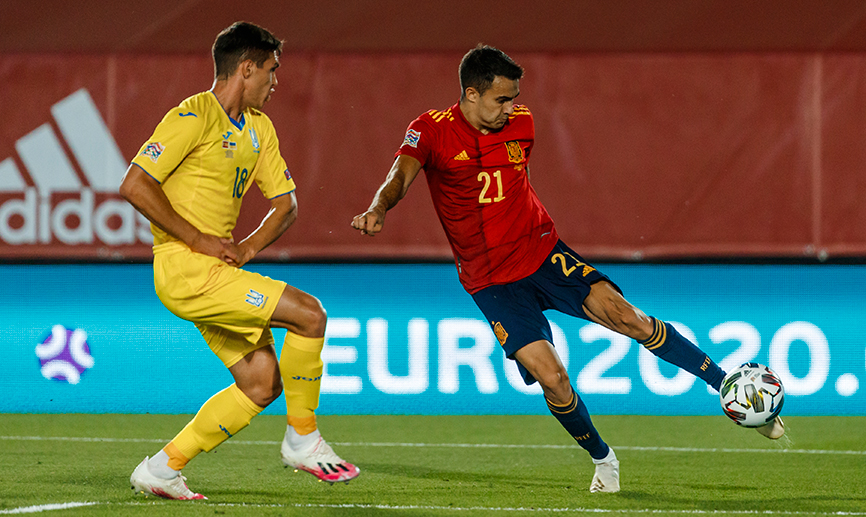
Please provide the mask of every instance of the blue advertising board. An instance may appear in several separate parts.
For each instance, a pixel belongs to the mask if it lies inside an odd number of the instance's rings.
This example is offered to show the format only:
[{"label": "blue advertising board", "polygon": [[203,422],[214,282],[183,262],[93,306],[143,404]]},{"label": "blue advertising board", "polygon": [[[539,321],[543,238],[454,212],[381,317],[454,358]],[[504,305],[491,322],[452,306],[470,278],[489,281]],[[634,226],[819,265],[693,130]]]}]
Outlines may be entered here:
[{"label": "blue advertising board", "polygon": [[[209,396],[233,382],[230,375],[208,348],[193,325],[166,311],[154,293],[151,268],[148,264],[104,265],[3,265],[0,298],[0,342],[6,352],[0,384],[0,413],[194,413]],[[277,278],[319,297],[329,314],[319,414],[545,414],[548,410],[537,385],[524,386],[513,363],[505,358],[488,324],[459,284],[452,264],[255,264],[248,269]],[[859,385],[866,377],[866,343],[861,337],[866,287],[866,267],[853,265],[691,265],[603,264],[598,267],[618,283],[628,300],[648,314],[672,322],[727,370],[750,360],[767,364],[780,375],[787,391],[784,415],[866,415],[866,391]],[[550,312],[555,344],[579,393],[593,414],[648,414],[689,415],[720,414],[718,395],[692,376],[660,361],[635,342],[585,321]],[[277,415],[286,411],[281,397],[265,411]],[[274,330],[278,350],[285,331]]]}]

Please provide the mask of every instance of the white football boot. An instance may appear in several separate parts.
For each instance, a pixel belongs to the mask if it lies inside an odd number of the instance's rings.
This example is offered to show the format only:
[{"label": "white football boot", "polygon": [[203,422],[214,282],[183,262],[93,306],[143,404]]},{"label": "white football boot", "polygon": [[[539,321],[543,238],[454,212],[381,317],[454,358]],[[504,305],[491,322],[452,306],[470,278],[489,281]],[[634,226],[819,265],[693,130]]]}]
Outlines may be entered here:
[{"label": "white football boot", "polygon": [[336,454],[320,435],[310,445],[302,450],[294,450],[285,436],[281,446],[281,455],[282,463],[287,467],[291,467],[297,470],[302,470],[312,474],[321,480],[332,484],[338,482],[348,482],[359,475],[360,469],[354,465],[345,461]]},{"label": "white football boot", "polygon": [[619,462],[611,448],[608,456],[601,461],[593,460],[595,464],[595,472],[590,487],[590,493],[604,492],[609,493],[619,492],[620,487]]},{"label": "white football boot", "polygon": [[760,434],[774,440],[782,437],[785,433],[785,427],[782,419],[777,415],[773,421],[762,426],[755,428]]},{"label": "white football boot", "polygon": [[157,496],[168,499],[179,500],[191,500],[208,499],[201,494],[193,492],[188,488],[185,482],[186,478],[179,474],[174,478],[169,480],[159,478],[150,473],[148,466],[148,457],[146,457],[135,469],[130,478],[130,482],[135,493],[151,494]]}]

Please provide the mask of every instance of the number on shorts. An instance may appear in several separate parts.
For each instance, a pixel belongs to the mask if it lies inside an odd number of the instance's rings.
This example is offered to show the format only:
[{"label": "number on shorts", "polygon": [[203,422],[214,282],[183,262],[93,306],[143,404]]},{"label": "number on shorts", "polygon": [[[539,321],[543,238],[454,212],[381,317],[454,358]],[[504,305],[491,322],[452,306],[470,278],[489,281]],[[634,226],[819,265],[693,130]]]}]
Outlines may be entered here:
[{"label": "number on shorts", "polygon": [[[585,277],[591,272],[596,269],[582,262],[566,251],[565,253],[557,253],[552,256],[551,263],[556,264],[558,260],[561,265],[563,273],[568,278],[577,268],[582,266],[582,276]],[[574,265],[568,267],[566,263],[566,256],[567,256],[574,261]]]}]

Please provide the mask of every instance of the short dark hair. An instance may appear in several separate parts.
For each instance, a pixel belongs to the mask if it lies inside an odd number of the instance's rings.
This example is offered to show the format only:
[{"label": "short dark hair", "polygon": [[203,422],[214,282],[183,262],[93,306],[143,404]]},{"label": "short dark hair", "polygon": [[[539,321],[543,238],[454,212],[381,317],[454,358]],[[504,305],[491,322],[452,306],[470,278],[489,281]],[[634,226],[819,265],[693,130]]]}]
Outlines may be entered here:
[{"label": "short dark hair", "polygon": [[265,61],[276,53],[280,54],[282,46],[282,41],[278,39],[268,30],[249,22],[239,21],[219,33],[212,48],[216,78],[226,78],[234,72],[240,63],[247,59],[253,60],[258,67],[262,67]]},{"label": "short dark hair", "polygon": [[476,47],[465,54],[459,66],[459,74],[461,89],[461,101],[465,96],[466,88],[473,87],[481,94],[491,87],[495,77],[501,76],[511,80],[516,80],[522,78],[524,72],[522,67],[518,65],[507,55],[499,49],[479,43]]}]

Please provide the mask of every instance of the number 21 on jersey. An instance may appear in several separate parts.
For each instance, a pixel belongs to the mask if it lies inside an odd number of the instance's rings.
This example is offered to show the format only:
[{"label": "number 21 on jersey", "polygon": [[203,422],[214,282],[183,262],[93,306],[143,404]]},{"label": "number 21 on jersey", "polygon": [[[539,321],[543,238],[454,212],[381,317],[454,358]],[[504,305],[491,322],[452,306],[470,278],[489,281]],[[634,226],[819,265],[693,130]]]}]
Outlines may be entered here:
[{"label": "number 21 on jersey", "polygon": [[[479,182],[483,183],[478,199],[480,204],[498,202],[505,199],[502,182],[501,171],[497,170],[491,175],[490,173],[483,171],[479,172],[477,179]],[[495,190],[495,197],[489,197],[493,196],[494,192],[490,191],[494,178],[496,183]]]}]

